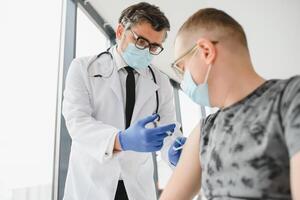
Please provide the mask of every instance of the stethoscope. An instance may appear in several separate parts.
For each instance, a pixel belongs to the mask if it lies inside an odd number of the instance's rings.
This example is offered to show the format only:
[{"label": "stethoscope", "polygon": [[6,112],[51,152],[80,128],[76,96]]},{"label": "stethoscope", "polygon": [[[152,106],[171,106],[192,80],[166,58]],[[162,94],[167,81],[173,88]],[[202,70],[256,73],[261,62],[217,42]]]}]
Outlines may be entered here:
[{"label": "stethoscope", "polygon": [[[93,58],[89,63],[87,67],[87,71],[89,71],[89,69],[95,61],[106,55],[108,56],[112,63],[110,67],[112,68],[109,72],[105,73],[97,73],[90,76],[92,77],[109,78],[111,77],[114,71],[113,58],[113,56],[111,52],[109,47],[106,51],[102,52]],[[156,106],[155,113],[158,113],[159,105],[159,97],[157,89],[156,92]],[[156,77],[153,70],[149,65],[148,67],[152,75],[154,83],[157,84]],[[160,119],[156,120],[159,121],[159,120]]]}]

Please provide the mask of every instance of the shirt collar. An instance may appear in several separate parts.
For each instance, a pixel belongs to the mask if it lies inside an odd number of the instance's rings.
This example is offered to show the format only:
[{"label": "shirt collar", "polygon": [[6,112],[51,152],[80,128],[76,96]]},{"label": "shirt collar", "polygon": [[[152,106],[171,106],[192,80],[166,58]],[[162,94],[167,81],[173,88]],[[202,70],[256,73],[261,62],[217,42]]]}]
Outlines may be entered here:
[{"label": "shirt collar", "polygon": [[[116,45],[112,47],[112,54],[116,64],[117,68],[118,71],[123,68],[127,66],[128,66],[123,58],[119,53],[117,50],[117,45]],[[148,70],[148,66],[146,69],[135,69],[135,71],[136,71],[141,75],[146,76],[147,70]]]}]

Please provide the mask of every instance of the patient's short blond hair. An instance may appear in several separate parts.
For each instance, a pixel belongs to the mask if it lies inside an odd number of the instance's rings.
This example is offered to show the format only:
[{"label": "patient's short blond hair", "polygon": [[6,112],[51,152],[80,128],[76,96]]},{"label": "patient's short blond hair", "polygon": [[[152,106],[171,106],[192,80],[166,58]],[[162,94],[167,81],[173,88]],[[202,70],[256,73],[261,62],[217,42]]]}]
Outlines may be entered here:
[{"label": "patient's short blond hair", "polygon": [[[213,32],[217,36],[225,38],[234,40],[238,42],[248,49],[246,35],[241,25],[233,18],[223,11],[213,8],[204,8],[206,9],[201,9],[188,18],[188,20],[183,24],[179,30],[177,35],[180,35],[182,33],[196,33],[202,30],[208,32]],[[219,38],[214,38],[217,39]]]}]

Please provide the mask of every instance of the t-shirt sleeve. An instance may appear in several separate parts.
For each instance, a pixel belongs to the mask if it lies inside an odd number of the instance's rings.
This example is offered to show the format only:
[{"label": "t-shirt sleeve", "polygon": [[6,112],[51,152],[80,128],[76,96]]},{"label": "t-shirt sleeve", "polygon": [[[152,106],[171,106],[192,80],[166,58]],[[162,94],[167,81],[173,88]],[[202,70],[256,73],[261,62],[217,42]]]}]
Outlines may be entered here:
[{"label": "t-shirt sleeve", "polygon": [[297,153],[300,152],[300,76],[298,76],[291,79],[284,90],[281,102],[282,119],[284,131],[284,135],[286,142],[290,158]]}]

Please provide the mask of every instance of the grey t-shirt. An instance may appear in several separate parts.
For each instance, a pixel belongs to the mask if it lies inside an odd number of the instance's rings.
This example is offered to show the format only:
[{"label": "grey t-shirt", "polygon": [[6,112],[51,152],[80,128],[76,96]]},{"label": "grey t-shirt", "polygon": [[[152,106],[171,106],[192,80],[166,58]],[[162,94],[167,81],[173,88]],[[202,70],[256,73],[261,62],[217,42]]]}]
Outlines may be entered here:
[{"label": "grey t-shirt", "polygon": [[266,82],[242,100],[231,106],[207,117],[203,124],[201,131],[200,156],[202,171],[202,190],[207,199],[265,199],[292,199],[290,188],[290,169],[289,162],[292,156],[300,151],[300,76],[285,80],[270,80]]}]

